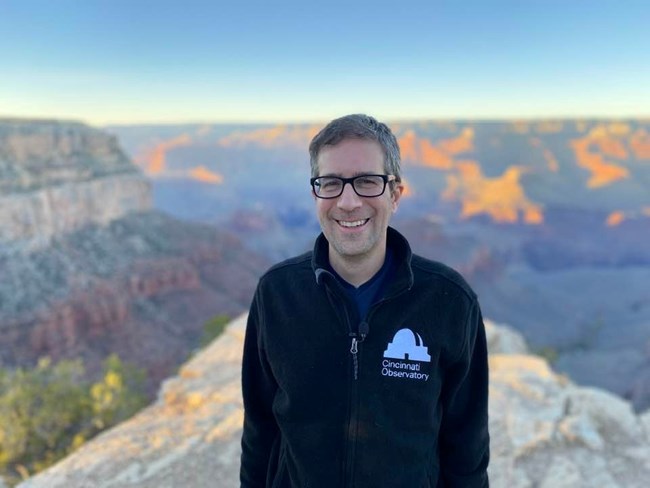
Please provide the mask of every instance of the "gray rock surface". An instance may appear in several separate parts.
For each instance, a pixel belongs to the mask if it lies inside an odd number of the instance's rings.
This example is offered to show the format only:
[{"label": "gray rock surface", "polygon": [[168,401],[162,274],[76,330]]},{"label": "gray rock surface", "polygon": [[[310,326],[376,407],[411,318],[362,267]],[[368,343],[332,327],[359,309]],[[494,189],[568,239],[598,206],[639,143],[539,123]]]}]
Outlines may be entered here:
[{"label": "gray rock surface", "polygon": [[[487,327],[491,350],[490,365],[490,423],[492,458],[489,470],[491,485],[496,488],[542,488],[645,487],[650,475],[650,412],[637,417],[628,403],[613,395],[600,390],[575,386],[565,378],[554,373],[542,358],[518,353],[505,355],[497,350],[519,351],[522,345],[519,334],[488,322]],[[52,468],[22,483],[19,488],[196,487],[237,487],[238,481],[240,428],[243,419],[240,392],[240,360],[245,324],[245,315],[231,323],[222,336],[185,365],[177,376],[167,381],[161,389],[157,402],[126,422],[104,433]]]},{"label": "gray rock surface", "polygon": [[151,185],[120,148],[115,137],[79,123],[67,122],[0,119],[0,240],[0,246],[17,240],[21,249],[45,247],[52,237],[59,236],[90,224],[104,225],[130,213],[150,210],[152,206]]},{"label": "gray rock surface", "polygon": [[498,324],[485,318],[484,323],[486,331],[486,336],[489,354],[528,354],[528,348],[522,334],[517,331],[513,328],[504,324]]}]

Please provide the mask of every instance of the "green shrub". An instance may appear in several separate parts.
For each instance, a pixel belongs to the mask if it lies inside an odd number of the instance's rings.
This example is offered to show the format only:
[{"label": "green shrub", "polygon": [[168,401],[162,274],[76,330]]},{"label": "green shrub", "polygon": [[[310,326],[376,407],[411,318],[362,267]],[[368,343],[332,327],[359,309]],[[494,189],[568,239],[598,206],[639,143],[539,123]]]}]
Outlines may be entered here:
[{"label": "green shrub", "polygon": [[542,357],[551,365],[555,364],[559,357],[559,351],[551,346],[546,346],[532,352]]},{"label": "green shrub", "polygon": [[219,314],[221,315],[216,316],[204,324],[203,333],[201,340],[201,347],[205,347],[213,341],[217,337],[223,332],[226,326],[231,320],[230,316],[223,314]]},{"label": "green shrub", "polygon": [[53,365],[48,358],[41,359],[33,369],[0,370],[0,472],[10,484],[44,469],[65,456],[102,430],[129,417],[146,404],[146,398],[141,392],[145,373],[123,364],[115,354],[105,361],[102,379],[94,384],[84,380],[85,372],[82,362],[65,360]]}]

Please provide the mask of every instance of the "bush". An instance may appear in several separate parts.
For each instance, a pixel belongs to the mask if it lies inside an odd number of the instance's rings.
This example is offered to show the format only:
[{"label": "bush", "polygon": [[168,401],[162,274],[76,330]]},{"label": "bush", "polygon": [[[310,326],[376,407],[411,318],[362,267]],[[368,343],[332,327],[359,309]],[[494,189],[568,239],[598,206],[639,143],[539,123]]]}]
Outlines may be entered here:
[{"label": "bush", "polygon": [[551,366],[555,364],[559,357],[559,351],[554,348],[549,346],[545,346],[534,351],[533,352],[538,355],[545,359]]},{"label": "bush", "polygon": [[65,456],[102,430],[129,417],[146,404],[146,399],[141,390],[144,380],[144,373],[124,364],[114,355],[105,360],[103,378],[94,384],[84,381],[85,371],[81,361],[64,360],[53,366],[48,358],[42,358],[32,370],[20,368],[14,371],[0,370],[0,473],[7,477],[7,481],[12,484],[49,466]]},{"label": "bush", "polygon": [[231,320],[230,316],[223,314],[216,316],[204,324],[203,333],[201,340],[201,347],[205,347],[208,345],[217,337],[223,332],[226,326]]}]

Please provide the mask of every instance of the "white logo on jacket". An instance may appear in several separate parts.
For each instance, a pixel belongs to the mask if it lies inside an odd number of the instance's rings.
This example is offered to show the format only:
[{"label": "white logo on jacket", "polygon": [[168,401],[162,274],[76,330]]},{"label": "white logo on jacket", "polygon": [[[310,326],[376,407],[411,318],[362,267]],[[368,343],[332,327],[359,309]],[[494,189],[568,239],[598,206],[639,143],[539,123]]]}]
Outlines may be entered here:
[{"label": "white logo on jacket", "polygon": [[424,345],[422,337],[408,328],[397,330],[392,341],[388,343],[387,347],[383,355],[381,375],[390,377],[411,379],[427,381],[429,376],[428,374],[420,372],[422,362],[431,362],[431,357],[428,351],[428,347]]}]

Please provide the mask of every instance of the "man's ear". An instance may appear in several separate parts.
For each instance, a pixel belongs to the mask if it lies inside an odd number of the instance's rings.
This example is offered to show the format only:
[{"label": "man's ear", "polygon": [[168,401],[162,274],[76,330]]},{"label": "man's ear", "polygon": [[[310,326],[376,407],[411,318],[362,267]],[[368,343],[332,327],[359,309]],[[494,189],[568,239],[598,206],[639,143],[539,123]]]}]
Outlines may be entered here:
[{"label": "man's ear", "polygon": [[392,208],[392,212],[395,213],[399,205],[399,202],[404,191],[405,187],[403,183],[395,181],[392,188],[391,192]]}]

